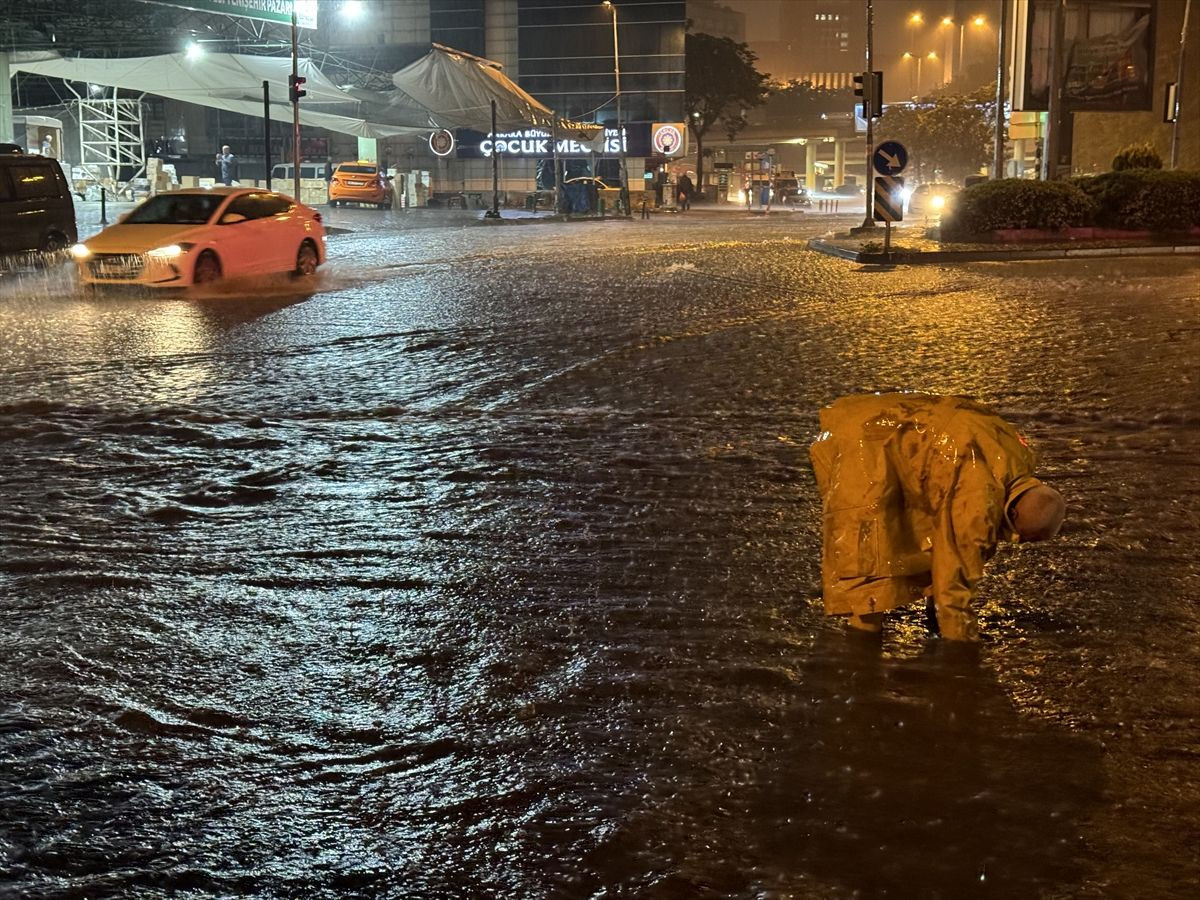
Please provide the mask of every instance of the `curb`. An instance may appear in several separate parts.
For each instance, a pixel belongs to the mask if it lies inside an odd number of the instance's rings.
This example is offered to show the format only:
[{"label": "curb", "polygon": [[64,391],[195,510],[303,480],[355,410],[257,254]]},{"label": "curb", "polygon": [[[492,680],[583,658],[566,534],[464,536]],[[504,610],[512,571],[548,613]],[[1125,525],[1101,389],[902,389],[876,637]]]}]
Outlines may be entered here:
[{"label": "curb", "polygon": [[866,253],[837,246],[820,239],[812,239],[807,243],[808,250],[866,265],[925,264],[988,261],[1010,261],[1052,259],[1185,255],[1200,255],[1200,244],[1123,247],[1045,249],[1014,248],[1007,250],[933,251],[898,251],[890,254],[878,253]]}]

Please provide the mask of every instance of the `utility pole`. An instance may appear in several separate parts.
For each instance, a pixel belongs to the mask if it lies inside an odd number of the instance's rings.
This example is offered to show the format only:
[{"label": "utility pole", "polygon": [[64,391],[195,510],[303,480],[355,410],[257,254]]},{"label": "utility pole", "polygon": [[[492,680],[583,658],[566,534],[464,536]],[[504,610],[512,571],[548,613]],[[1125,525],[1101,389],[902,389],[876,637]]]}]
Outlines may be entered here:
[{"label": "utility pole", "polygon": [[623,126],[622,103],[622,95],[620,81],[618,26],[618,15],[616,5],[608,0],[602,4],[612,12],[612,21],[614,57],[614,73],[616,97],[617,128],[620,152],[622,186],[620,193],[625,217],[631,217],[625,134]]},{"label": "utility pole", "polygon": [[1046,133],[1043,148],[1041,180],[1053,180],[1057,178],[1059,150],[1062,140],[1064,108],[1063,85],[1064,77],[1062,61],[1064,38],[1065,0],[1056,0],[1053,7],[1053,19],[1051,31]]},{"label": "utility pole", "polygon": [[292,84],[291,88],[293,112],[293,188],[295,201],[300,203],[300,183],[301,161],[300,136],[301,132],[299,108],[299,100],[301,95],[298,68],[298,28],[296,8],[293,2],[291,17]]},{"label": "utility pole", "polygon": [[1007,20],[1008,0],[1001,0],[998,27],[997,79],[993,171],[993,178],[998,181],[1004,177],[1004,156],[1005,136],[1004,131],[1005,113],[1005,63],[1007,52]]},{"label": "utility pole", "polygon": [[485,212],[485,218],[500,218],[499,205],[499,179],[497,139],[497,103],[494,99],[490,101],[491,114],[492,170],[493,192],[492,208]]},{"label": "utility pole", "polygon": [[1180,138],[1180,121],[1182,117],[1183,105],[1184,78],[1187,29],[1191,4],[1191,0],[1186,0],[1181,31],[1177,72],[1175,102],[1176,102],[1171,151],[1171,168],[1175,170],[1178,166],[1178,158]]},{"label": "utility pole", "polygon": [[270,135],[270,104],[269,81],[262,81],[264,113],[264,160],[266,185],[268,190],[272,190],[272,169]]},{"label": "utility pole", "polygon": [[[864,185],[865,213],[861,229],[873,229],[875,225],[873,214],[873,191],[872,160],[874,147],[872,105],[864,94],[864,102],[866,123]],[[864,81],[864,92],[868,82],[873,82],[873,0],[866,0],[866,77]],[[882,96],[877,101],[882,105]]]}]

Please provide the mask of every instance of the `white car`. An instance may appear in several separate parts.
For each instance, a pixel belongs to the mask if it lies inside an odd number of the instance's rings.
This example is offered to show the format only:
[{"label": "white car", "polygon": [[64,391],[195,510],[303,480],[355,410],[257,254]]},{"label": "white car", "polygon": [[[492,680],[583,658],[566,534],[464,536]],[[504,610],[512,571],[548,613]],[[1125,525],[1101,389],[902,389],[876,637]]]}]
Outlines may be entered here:
[{"label": "white car", "polygon": [[948,211],[954,199],[961,189],[956,185],[948,183],[928,182],[916,186],[909,197],[907,203],[907,214],[911,216],[940,217],[943,213]]},{"label": "white car", "polygon": [[324,229],[318,212],[282,194],[249,188],[184,189],[152,197],[95,236],[70,248],[84,284],[133,284],[154,287],[178,287],[206,283],[239,276],[289,272],[310,277],[326,258]]}]

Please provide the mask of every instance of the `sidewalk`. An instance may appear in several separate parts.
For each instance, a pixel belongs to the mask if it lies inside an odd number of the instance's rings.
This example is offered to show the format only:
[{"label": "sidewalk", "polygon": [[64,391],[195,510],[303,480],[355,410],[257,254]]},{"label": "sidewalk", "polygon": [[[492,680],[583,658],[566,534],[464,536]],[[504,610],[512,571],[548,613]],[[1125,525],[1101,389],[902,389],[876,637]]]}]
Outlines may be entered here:
[{"label": "sidewalk", "polygon": [[74,202],[78,237],[81,242],[96,234],[108,225],[116,223],[120,215],[133,209],[143,201],[109,201],[105,204],[105,223],[101,223],[101,203],[97,201],[82,201],[75,197]]},{"label": "sidewalk", "polygon": [[1200,254],[1200,244],[1179,239],[1079,240],[970,243],[943,242],[928,236],[926,228],[916,226],[892,228],[891,253],[883,253],[884,227],[867,234],[832,233],[809,241],[808,246],[812,251],[868,265],[922,264],[1128,256],[1148,256]]}]

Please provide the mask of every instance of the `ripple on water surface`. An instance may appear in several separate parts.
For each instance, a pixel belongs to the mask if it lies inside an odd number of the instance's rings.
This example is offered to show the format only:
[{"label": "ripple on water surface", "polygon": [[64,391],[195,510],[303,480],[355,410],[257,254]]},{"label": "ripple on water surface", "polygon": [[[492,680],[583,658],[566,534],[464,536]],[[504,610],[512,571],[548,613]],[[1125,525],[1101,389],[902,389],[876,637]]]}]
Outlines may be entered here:
[{"label": "ripple on water surface", "polygon": [[[607,223],[549,230],[517,248],[477,229],[429,240],[349,236],[374,263],[366,272],[333,266],[309,295],[88,298],[51,279],[0,286],[0,545],[0,894],[63,895],[686,896],[936,896],[1191,896],[1193,887],[1198,689],[1195,610],[1181,601],[1196,581],[1195,299],[1187,269],[1019,266],[867,273],[799,250],[795,241],[732,243],[710,226],[674,222],[636,240]],[[820,519],[806,454],[820,405],[849,391],[890,387],[968,393],[993,403],[1027,432],[1073,510],[1061,541],[1001,552],[980,595],[987,645],[980,663],[924,641],[918,610],[901,615],[882,651],[850,642],[816,610]]]}]

